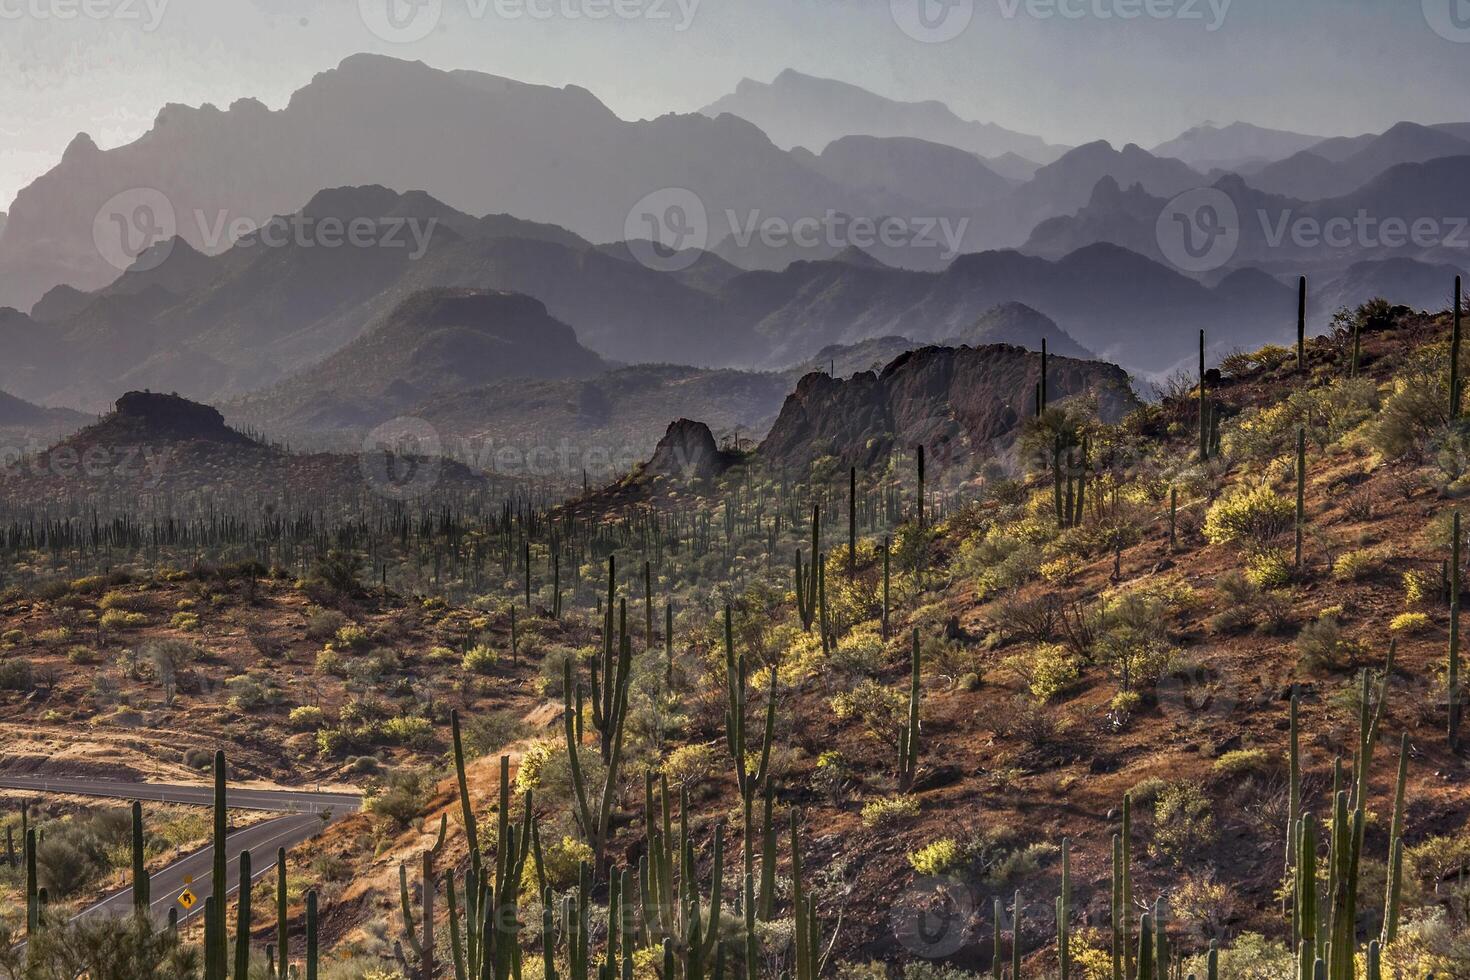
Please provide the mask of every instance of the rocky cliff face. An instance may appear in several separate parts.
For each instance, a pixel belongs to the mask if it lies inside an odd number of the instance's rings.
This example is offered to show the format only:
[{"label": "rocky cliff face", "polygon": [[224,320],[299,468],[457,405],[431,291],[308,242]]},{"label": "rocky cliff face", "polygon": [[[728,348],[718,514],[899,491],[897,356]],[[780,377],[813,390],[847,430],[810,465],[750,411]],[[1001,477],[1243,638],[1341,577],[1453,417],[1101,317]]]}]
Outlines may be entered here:
[{"label": "rocky cliff face", "polygon": [[733,454],[721,453],[707,424],[686,419],[680,419],[670,424],[644,469],[646,476],[662,476],[680,482],[712,478],[724,472],[733,463]]},{"label": "rocky cliff face", "polygon": [[[800,468],[825,455],[835,457],[845,466],[864,468],[879,465],[894,450],[924,444],[930,471],[936,479],[964,477],[982,461],[1002,455],[1014,441],[1024,420],[1034,411],[1035,390],[1041,375],[1041,356],[1017,347],[994,345],[975,348],[926,348],[904,354],[878,373],[863,372],[843,381],[815,373],[802,378],[758,452],[772,466]],[[1047,383],[1052,402],[1079,395],[1095,397],[1101,417],[1114,422],[1137,404],[1123,370],[1111,364],[1054,357],[1048,360]]]}]

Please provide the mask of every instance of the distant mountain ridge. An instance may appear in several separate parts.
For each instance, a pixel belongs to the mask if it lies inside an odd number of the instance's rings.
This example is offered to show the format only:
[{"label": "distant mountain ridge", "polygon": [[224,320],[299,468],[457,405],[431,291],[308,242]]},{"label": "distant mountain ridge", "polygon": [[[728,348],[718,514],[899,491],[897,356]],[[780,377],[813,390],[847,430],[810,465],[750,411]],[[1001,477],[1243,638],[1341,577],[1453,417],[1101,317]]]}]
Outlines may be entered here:
[{"label": "distant mountain ridge", "polygon": [[819,153],[830,143],[845,136],[911,137],[952,146],[983,157],[997,157],[1012,153],[1040,164],[1053,162],[1066,148],[993,124],[962,119],[940,101],[906,102],[889,99],[850,83],[816,77],[786,68],[769,84],[745,77],[734,91],[699,110],[712,118],[726,112],[748,120],[764,130],[777,145],[788,148],[802,146]]},{"label": "distant mountain ridge", "polygon": [[1323,137],[1267,128],[1237,121],[1222,127],[1207,122],[1153,148],[1153,155],[1177,159],[1204,173],[1214,170],[1237,170],[1245,165],[1274,163],[1322,142]]}]

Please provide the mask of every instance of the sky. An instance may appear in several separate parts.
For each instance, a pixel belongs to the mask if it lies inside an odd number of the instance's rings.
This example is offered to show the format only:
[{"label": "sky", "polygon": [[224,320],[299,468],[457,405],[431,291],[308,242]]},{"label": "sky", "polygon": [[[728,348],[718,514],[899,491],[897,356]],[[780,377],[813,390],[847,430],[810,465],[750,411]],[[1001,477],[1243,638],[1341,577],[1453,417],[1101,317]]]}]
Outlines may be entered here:
[{"label": "sky", "polygon": [[1426,123],[1470,120],[1470,0],[0,0],[0,211],[26,183],[51,168],[74,135],[85,131],[105,149],[140,137],[166,103],[225,105],[249,95],[276,109],[315,74],[362,50],[420,60],[436,67],[474,69],[541,84],[584,86],[626,119],[692,111],[729,92],[743,76],[768,81],[784,68],[850,81],[892,98],[942,100],[959,114],[1071,145],[1101,138],[1152,147],[1203,121],[1250,123],[1326,136],[1379,131],[1404,118]]}]

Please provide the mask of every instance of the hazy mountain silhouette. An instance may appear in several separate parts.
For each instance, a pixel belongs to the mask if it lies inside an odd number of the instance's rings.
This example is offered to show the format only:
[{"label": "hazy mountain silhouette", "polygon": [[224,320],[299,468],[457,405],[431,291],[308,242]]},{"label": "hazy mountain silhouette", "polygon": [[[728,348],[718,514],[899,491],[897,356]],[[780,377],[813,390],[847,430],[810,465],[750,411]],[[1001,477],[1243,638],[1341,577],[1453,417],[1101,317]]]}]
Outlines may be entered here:
[{"label": "hazy mountain silhouette", "polygon": [[367,426],[394,416],[435,395],[463,391],[507,377],[551,379],[588,377],[606,369],[604,361],[580,344],[572,328],[551,318],[542,302],[521,294],[462,289],[433,289],[412,295],[360,338],[292,378],[243,401],[238,412],[248,415],[254,402],[268,406],[259,415],[262,423],[284,418],[303,426],[322,429]]},{"label": "hazy mountain silhouette", "polygon": [[1266,128],[1243,122],[1235,122],[1222,127],[1207,122],[1153,148],[1151,152],[1157,156],[1177,159],[1204,173],[1214,170],[1237,170],[1243,166],[1276,162],[1308,149],[1322,141],[1322,137]]},{"label": "hazy mountain silhouette", "polygon": [[561,226],[595,241],[621,240],[633,204],[660,188],[688,188],[715,214],[727,208],[798,217],[831,208],[865,214],[864,204],[775,145],[754,125],[734,116],[674,115],[638,122],[623,121],[583,88],[548,88],[474,72],[439,71],[419,63],[358,54],[312,79],[278,112],[247,98],[225,109],[167,105],[148,134],[127,145],[103,152],[86,136],[77,137],[59,164],[16,196],[0,245],[0,303],[26,308],[58,282],[94,290],[117,276],[94,244],[94,221],[108,199],[136,188],[156,188],[170,200],[180,235],[202,251],[218,251],[229,243],[210,239],[223,218],[264,222],[273,215],[295,213],[323,187],[372,183],[425,191],[463,213],[505,212]]},{"label": "hazy mountain silhouette", "polygon": [[1399,164],[1423,162],[1444,157],[1470,154],[1470,141],[1444,129],[1401,122],[1380,135],[1366,139],[1328,141],[1274,163],[1248,176],[1249,184],[1261,190],[1307,200],[1319,200],[1348,194]]},{"label": "hazy mountain silhouette", "polygon": [[712,117],[728,112],[760,126],[779,147],[803,146],[818,152],[833,141],[849,135],[914,138],[945,144],[989,158],[1010,153],[1044,164],[1055,160],[1066,148],[1047,144],[1044,140],[992,124],[962,119],[940,101],[904,102],[886,98],[850,83],[814,77],[787,68],[768,84],[747,78],[738,83],[735,91],[702,108],[701,112]]}]

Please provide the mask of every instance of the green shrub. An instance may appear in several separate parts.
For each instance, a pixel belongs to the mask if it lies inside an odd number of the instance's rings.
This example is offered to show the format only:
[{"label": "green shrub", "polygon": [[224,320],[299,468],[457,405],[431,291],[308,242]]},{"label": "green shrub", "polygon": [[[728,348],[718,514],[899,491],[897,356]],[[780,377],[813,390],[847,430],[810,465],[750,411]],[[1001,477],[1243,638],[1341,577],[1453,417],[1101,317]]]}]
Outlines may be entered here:
[{"label": "green shrub", "polygon": [[422,812],[432,786],[431,780],[423,770],[407,767],[402,767],[391,771],[369,795],[365,805],[369,812],[388,819],[398,826],[407,826]]},{"label": "green shrub", "polygon": [[1155,821],[1153,847],[1155,851],[1178,864],[1198,859],[1199,852],[1214,843],[1216,832],[1211,803],[1199,786],[1193,783],[1180,782],[1169,784],[1160,794],[1155,803]]},{"label": "green shrub", "polygon": [[[565,835],[558,841],[553,841],[544,849],[543,864],[547,885],[558,891],[564,891],[577,883],[582,863],[591,864],[595,861],[595,853],[589,845],[575,837]],[[535,871],[532,862],[528,861],[525,867],[526,885],[530,886],[532,894],[536,890]]]},{"label": "green shrub", "polygon": [[336,610],[318,609],[310,613],[307,620],[306,637],[315,642],[325,642],[334,638],[339,630],[346,624],[346,617]]},{"label": "green shrub", "polygon": [[31,662],[23,658],[11,658],[0,661],[0,690],[21,691],[28,691],[32,688],[33,670]]},{"label": "green shrub", "polygon": [[104,630],[115,631],[143,626],[147,623],[146,614],[118,609],[112,609],[103,613],[99,620],[100,625]]},{"label": "green shrub", "polygon": [[866,734],[891,746],[897,746],[902,727],[907,723],[908,709],[908,694],[886,686],[872,679],[865,679],[853,688],[832,698],[830,703],[834,716],[840,721],[856,720],[861,723]]},{"label": "green shrub", "polygon": [[1202,532],[1211,543],[1237,543],[1253,550],[1265,545],[1292,527],[1295,520],[1295,505],[1293,501],[1279,495],[1266,485],[1252,487],[1239,486],[1217,500],[1207,511]]},{"label": "green shrub", "polygon": [[68,663],[75,665],[93,665],[102,661],[99,653],[91,648],[83,645],[76,645],[69,649],[67,655]]},{"label": "green shrub", "polygon": [[952,838],[941,838],[908,855],[908,860],[911,866],[918,874],[928,877],[942,875],[960,863],[962,854],[959,842]]},{"label": "green shrub", "polygon": [[1024,653],[1007,658],[1004,664],[1020,676],[1032,697],[1038,702],[1044,703],[1051,700],[1075,683],[1080,676],[1080,669],[1076,659],[1063,644],[1039,644]]},{"label": "green shrub", "polygon": [[471,673],[484,674],[492,673],[498,661],[498,655],[493,648],[485,644],[478,644],[467,651],[462,660],[462,668]]},{"label": "green shrub", "polygon": [[1340,582],[1350,582],[1357,581],[1371,574],[1376,564],[1376,555],[1370,550],[1364,549],[1346,551],[1333,562],[1332,572],[1333,578]]},{"label": "green shrub", "polygon": [[1414,634],[1426,631],[1432,627],[1432,621],[1427,614],[1420,612],[1405,612],[1394,617],[1389,624],[1390,631]]},{"label": "green shrub", "polygon": [[1264,773],[1272,767],[1272,758],[1266,750],[1258,748],[1254,749],[1241,749],[1225,752],[1214,761],[1213,769],[1216,774],[1227,777],[1237,777]]},{"label": "green shrub", "polygon": [[1295,642],[1299,655],[1299,665],[1307,670],[1339,670],[1351,665],[1360,651],[1360,645],[1346,637],[1338,621],[1333,616],[1326,616],[1304,626],[1299,633]]},{"label": "green shrub", "polygon": [[1403,574],[1402,579],[1406,605],[1414,606],[1437,601],[1444,595],[1443,581],[1440,576],[1426,571],[1411,570]]},{"label": "green shrub", "polygon": [[288,724],[291,728],[301,731],[310,731],[321,727],[325,721],[325,713],[320,707],[304,705],[292,709],[288,716]]},{"label": "green shrub", "polygon": [[717,753],[711,745],[697,743],[677,747],[665,758],[659,770],[677,787],[690,788],[709,779],[714,771],[717,760]]},{"label": "green shrub", "polygon": [[192,631],[198,629],[200,622],[199,614],[187,612],[177,612],[172,617],[170,623],[173,628],[185,631]]},{"label": "green shrub", "polygon": [[865,827],[878,828],[900,825],[919,816],[919,803],[916,797],[908,795],[901,795],[872,801],[865,804],[861,811],[861,821]]},{"label": "green shrub", "polygon": [[418,716],[405,715],[386,719],[381,726],[382,737],[391,744],[410,746],[421,746],[432,740],[433,732],[432,724],[429,719]]},{"label": "green shrub", "polygon": [[490,710],[462,720],[462,744],[467,755],[476,758],[498,752],[527,735],[527,725],[513,712],[502,710]]},{"label": "green shrub", "polygon": [[128,611],[141,611],[147,608],[147,597],[138,593],[131,593],[120,590],[112,590],[103,595],[98,604],[102,610],[120,609]]},{"label": "green shrub", "polygon": [[370,644],[370,635],[368,630],[361,626],[354,624],[340,626],[334,635],[336,645],[348,649],[362,649]]},{"label": "green shrub", "polygon": [[1258,587],[1266,590],[1284,587],[1290,582],[1293,569],[1293,560],[1284,552],[1272,549],[1251,553],[1246,559],[1246,578]]}]

